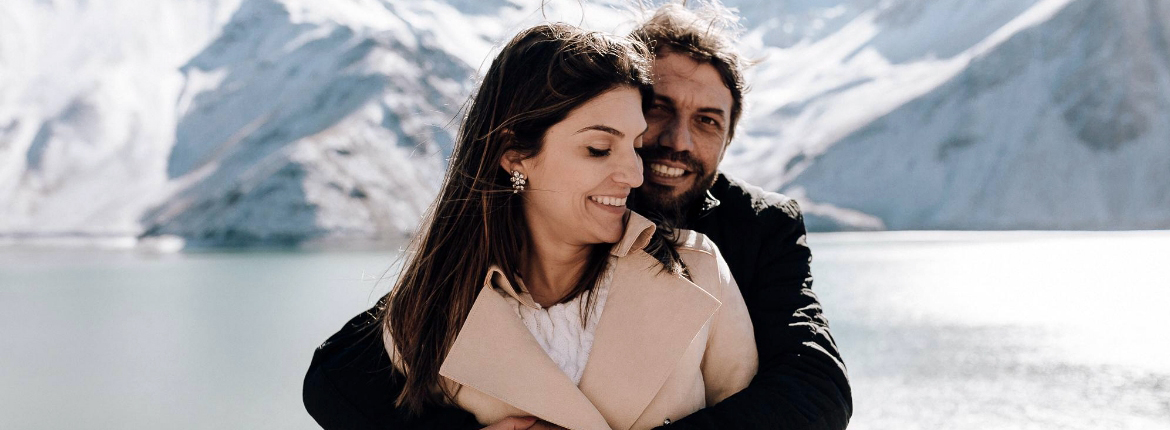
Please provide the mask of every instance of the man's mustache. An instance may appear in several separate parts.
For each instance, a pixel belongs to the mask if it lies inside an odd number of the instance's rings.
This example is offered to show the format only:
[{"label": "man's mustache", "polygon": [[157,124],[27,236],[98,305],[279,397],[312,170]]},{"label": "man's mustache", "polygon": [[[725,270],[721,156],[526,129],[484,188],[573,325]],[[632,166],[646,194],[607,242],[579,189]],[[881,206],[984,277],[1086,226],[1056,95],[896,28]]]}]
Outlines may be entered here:
[{"label": "man's mustache", "polygon": [[645,146],[637,150],[639,154],[645,162],[649,162],[657,160],[666,160],[681,163],[687,166],[686,170],[695,173],[701,177],[705,172],[704,166],[697,160],[692,157],[690,151],[675,151],[670,148],[659,145]]}]

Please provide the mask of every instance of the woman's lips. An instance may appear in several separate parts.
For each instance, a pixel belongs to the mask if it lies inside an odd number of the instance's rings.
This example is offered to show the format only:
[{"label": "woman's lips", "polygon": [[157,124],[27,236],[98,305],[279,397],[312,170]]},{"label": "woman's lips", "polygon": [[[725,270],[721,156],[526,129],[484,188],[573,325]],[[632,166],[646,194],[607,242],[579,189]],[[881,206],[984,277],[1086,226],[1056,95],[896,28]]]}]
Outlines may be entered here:
[{"label": "woman's lips", "polygon": [[589,198],[594,201],[600,204],[609,206],[618,207],[624,207],[626,203],[627,197],[601,196],[590,196]]},{"label": "woman's lips", "polygon": [[594,204],[600,209],[613,214],[624,215],[626,208],[627,197],[606,196],[597,195],[593,196],[589,196],[588,200]]}]

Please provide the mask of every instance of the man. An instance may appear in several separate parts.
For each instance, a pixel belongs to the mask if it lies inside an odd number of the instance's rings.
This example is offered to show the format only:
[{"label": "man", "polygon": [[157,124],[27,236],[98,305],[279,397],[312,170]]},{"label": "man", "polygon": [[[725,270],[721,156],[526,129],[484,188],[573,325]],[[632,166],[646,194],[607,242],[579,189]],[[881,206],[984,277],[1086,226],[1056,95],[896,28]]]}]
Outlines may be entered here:
[{"label": "man", "polygon": [[[677,5],[667,5],[632,34],[654,49],[655,101],[646,115],[648,126],[642,152],[645,180],[636,197],[642,201],[637,209],[677,214],[679,226],[707,234],[719,247],[741,289],[753,322],[759,356],[759,371],[749,387],[719,403],[668,425],[672,428],[736,428],[845,429],[852,411],[851,394],[845,369],[815,295],[811,292],[810,257],[802,215],[795,201],[716,173],[741,115],[744,87],[740,61],[726,36],[708,21]],[[393,407],[402,379],[393,377],[376,322],[375,309],[357,316],[318,349],[305,380],[304,399],[308,411],[325,428],[479,428],[473,416],[459,409],[436,407],[415,418]],[[541,426],[531,419],[513,418],[492,427],[518,429]]]}]

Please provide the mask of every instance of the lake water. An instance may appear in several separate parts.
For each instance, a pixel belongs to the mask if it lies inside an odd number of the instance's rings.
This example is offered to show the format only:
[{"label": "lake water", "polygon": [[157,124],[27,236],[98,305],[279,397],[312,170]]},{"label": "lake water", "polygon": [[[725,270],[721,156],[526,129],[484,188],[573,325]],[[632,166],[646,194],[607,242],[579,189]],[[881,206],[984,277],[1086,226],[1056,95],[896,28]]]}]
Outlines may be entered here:
[{"label": "lake water", "polygon": [[[855,408],[851,429],[1168,429],[1170,419],[1170,232],[1074,233],[881,233],[812,235],[815,287],[830,318],[833,332],[850,369]],[[373,282],[396,258],[389,252],[263,252],[152,254],[113,251],[0,248],[0,429],[316,429],[300,402],[301,381],[314,347],[387,290],[389,281]]]}]

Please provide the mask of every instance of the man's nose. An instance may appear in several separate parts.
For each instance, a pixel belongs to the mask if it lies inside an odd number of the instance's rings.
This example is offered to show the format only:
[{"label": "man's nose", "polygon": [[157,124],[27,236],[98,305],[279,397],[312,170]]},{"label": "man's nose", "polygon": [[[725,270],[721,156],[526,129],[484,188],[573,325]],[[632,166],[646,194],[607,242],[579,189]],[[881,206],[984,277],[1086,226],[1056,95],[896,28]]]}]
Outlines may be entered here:
[{"label": "man's nose", "polygon": [[694,147],[693,137],[689,129],[684,121],[676,119],[668,123],[659,139],[658,144],[662,146],[670,148],[676,152],[693,151]]}]

